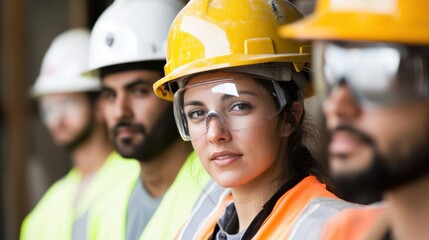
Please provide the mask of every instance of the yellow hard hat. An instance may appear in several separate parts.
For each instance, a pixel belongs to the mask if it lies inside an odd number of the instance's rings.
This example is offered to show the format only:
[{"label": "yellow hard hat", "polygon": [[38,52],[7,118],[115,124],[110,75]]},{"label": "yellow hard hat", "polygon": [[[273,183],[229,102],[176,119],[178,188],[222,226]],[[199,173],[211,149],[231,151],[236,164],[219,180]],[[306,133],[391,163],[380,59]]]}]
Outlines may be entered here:
[{"label": "yellow hard hat", "polygon": [[314,13],[305,19],[292,24],[281,27],[280,31],[280,35],[287,38],[302,39],[327,40],[377,41],[380,42],[388,42],[408,44],[429,44],[429,15],[427,11],[428,0],[319,0]]},{"label": "yellow hard hat", "polygon": [[288,1],[280,0],[249,0],[245,1],[217,0],[195,0],[188,3],[176,17],[170,29],[167,50],[167,62],[164,68],[166,76],[154,84],[154,91],[158,97],[171,101],[173,100],[173,95],[165,85],[169,82],[192,74],[226,68],[272,62],[292,62],[297,72],[301,71],[311,60],[310,50],[306,43],[282,39],[277,32],[281,25],[290,23],[302,17],[301,13]]}]

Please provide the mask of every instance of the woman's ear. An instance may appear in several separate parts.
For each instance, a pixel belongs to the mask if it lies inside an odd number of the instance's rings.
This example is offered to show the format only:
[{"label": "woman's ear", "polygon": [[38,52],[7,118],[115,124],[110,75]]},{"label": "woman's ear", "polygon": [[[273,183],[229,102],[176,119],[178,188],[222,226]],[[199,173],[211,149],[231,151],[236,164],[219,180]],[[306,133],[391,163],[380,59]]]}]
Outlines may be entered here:
[{"label": "woman's ear", "polygon": [[292,113],[295,119],[296,123],[299,123],[301,120],[303,112],[303,106],[300,102],[296,101],[292,103]]},{"label": "woman's ear", "polygon": [[299,123],[301,119],[303,112],[303,105],[297,101],[296,101],[292,103],[292,104],[290,113],[286,113],[287,116],[284,117],[282,125],[281,136],[284,137],[289,137],[295,130],[295,128]]},{"label": "woman's ear", "polygon": [[293,131],[291,123],[290,123],[285,119],[284,119],[282,124],[281,133],[281,137],[289,137],[292,133]]}]

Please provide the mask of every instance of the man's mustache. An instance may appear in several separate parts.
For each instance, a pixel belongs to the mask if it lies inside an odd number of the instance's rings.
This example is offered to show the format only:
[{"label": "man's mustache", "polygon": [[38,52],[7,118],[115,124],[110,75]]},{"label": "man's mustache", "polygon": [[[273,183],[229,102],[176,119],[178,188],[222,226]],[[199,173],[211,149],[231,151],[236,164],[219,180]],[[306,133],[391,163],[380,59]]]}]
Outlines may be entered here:
[{"label": "man's mustache", "polygon": [[126,128],[129,130],[142,133],[142,134],[146,134],[146,132],[144,126],[141,124],[133,124],[132,122],[126,121],[121,121],[117,123],[112,130],[112,131],[115,137],[118,133],[121,127],[122,128]]},{"label": "man's mustache", "polygon": [[339,125],[334,129],[330,131],[329,130],[329,135],[330,139],[333,137],[331,136],[337,132],[347,132],[351,134],[357,138],[364,143],[369,145],[371,146],[375,146],[376,144],[375,140],[369,135],[364,132],[357,129],[349,125]]}]

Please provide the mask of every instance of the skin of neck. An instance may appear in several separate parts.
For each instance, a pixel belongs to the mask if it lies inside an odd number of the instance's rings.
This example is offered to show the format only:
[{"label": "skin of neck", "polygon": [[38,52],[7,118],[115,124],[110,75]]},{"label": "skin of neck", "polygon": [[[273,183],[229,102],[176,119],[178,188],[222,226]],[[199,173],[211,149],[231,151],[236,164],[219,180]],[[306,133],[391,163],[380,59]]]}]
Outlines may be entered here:
[{"label": "skin of neck", "polygon": [[429,235],[429,229],[427,225],[429,221],[429,175],[424,177],[409,184],[388,192],[383,196],[388,205],[388,212],[391,230],[394,237],[394,239],[410,239],[415,240],[426,239]]},{"label": "skin of neck", "polygon": [[[287,147],[284,147],[279,150],[277,162],[270,167],[267,171],[249,184],[231,189],[239,221],[239,232],[246,230],[258,213],[262,210],[263,206],[288,179],[284,179],[284,162],[287,162]],[[280,146],[287,146],[287,139],[284,139]]]},{"label": "skin of neck", "polygon": [[141,180],[143,185],[152,197],[156,198],[160,198],[168,189],[174,181],[177,175],[184,163],[190,153],[190,146],[185,142],[179,139],[174,142],[158,156],[154,158],[144,162],[140,162],[141,170]]},{"label": "skin of neck", "polygon": [[100,123],[96,123],[89,138],[83,143],[74,149],[71,154],[74,167],[76,167],[81,173],[83,178],[90,176],[100,169],[103,164],[106,160],[109,154],[113,151],[112,146],[107,135],[107,131],[104,125]]}]

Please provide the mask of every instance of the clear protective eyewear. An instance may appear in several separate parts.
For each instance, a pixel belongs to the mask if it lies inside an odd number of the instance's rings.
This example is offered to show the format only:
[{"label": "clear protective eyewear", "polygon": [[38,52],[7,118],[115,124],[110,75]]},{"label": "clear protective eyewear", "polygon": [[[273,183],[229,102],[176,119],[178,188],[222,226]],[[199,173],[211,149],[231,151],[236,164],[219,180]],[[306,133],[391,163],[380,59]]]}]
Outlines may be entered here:
[{"label": "clear protective eyewear", "polygon": [[178,128],[183,140],[188,141],[202,136],[206,134],[208,130],[210,122],[216,119],[226,128],[231,131],[237,131],[250,128],[255,127],[269,120],[281,112],[287,103],[285,94],[283,90],[276,81],[272,80],[252,77],[248,75],[239,75],[235,77],[207,79],[202,82],[194,82],[190,81],[186,86],[180,88],[174,95],[174,114]]},{"label": "clear protective eyewear", "polygon": [[420,54],[418,50],[399,45],[375,43],[369,43],[355,42],[351,43],[327,42],[316,42],[313,48],[313,59],[315,79],[315,88],[326,98],[333,89],[341,84],[347,84],[354,95],[355,99],[363,106],[368,107],[389,105],[400,103],[411,100],[420,99],[429,97],[429,84],[427,55]]},{"label": "clear protective eyewear", "polygon": [[40,102],[40,109],[41,117],[44,123],[47,124],[55,122],[65,116],[75,117],[78,116],[79,112],[82,108],[84,102],[82,98],[77,97],[73,96],[74,97],[67,97],[60,100],[58,99],[53,102],[50,98],[49,100],[42,98]]}]

